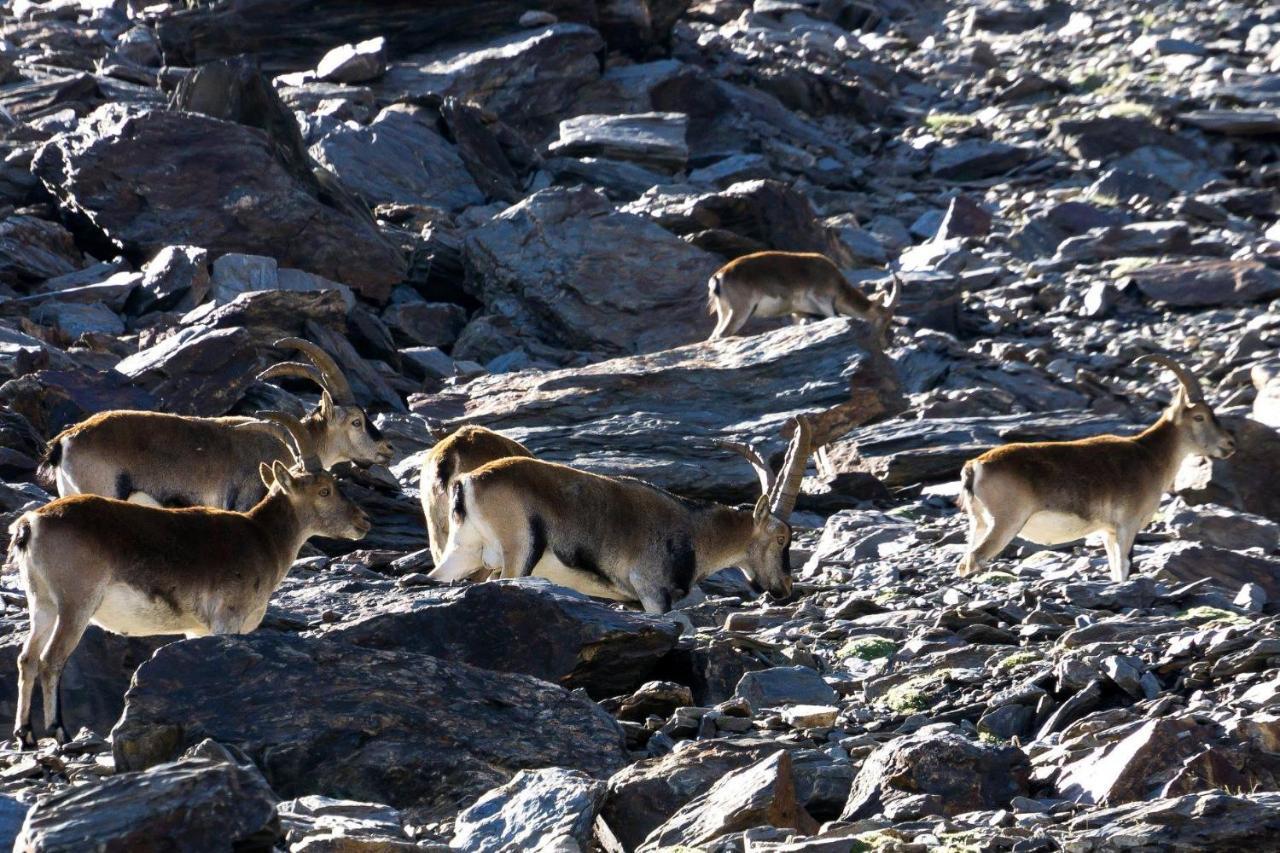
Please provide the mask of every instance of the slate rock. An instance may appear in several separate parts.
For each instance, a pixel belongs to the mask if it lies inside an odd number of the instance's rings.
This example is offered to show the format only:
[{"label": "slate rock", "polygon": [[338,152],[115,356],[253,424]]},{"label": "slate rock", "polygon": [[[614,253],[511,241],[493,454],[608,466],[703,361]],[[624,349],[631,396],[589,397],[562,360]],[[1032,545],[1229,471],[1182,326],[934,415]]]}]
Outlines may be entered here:
[{"label": "slate rock", "polygon": [[465,248],[474,288],[488,310],[503,316],[523,333],[556,347],[614,353],[645,352],[676,346],[706,337],[712,327],[705,309],[707,279],[719,265],[716,258],[693,247],[638,216],[615,211],[604,194],[582,187],[570,189],[552,188],[535,193],[470,233]]},{"label": "slate rock", "polygon": [[933,153],[930,163],[930,172],[936,178],[959,181],[973,181],[1005,174],[1028,160],[1030,155],[1026,149],[1010,144],[977,139],[968,139],[940,147]]},{"label": "slate rock", "polygon": [[413,411],[451,426],[465,422],[494,426],[525,445],[539,458],[576,465],[599,473],[632,475],[686,495],[718,500],[754,500],[759,494],[758,478],[739,456],[711,451],[712,438],[761,440],[779,447],[777,435],[788,419],[798,413],[826,409],[849,400],[851,386],[866,390],[890,413],[902,407],[894,370],[870,339],[865,323],[836,317],[819,323],[694,345],[558,371],[527,371],[483,377],[438,393],[412,397]]},{"label": "slate rock", "polygon": [[382,313],[382,319],[396,338],[408,344],[430,347],[451,347],[466,324],[466,312],[462,307],[452,303],[406,302],[389,305]]},{"label": "slate rock", "polygon": [[30,283],[70,273],[83,266],[83,258],[70,232],[60,224],[31,216],[16,214],[0,220],[0,282],[8,284]]},{"label": "slate rock", "polygon": [[184,329],[156,344],[120,361],[114,369],[160,400],[168,412],[212,416],[225,414],[237,403],[256,375],[266,365],[249,332],[241,327],[217,328],[195,326]]},{"label": "slate rock", "polygon": [[341,45],[327,52],[317,65],[315,71],[317,79],[339,83],[361,83],[376,79],[384,73],[386,68],[386,40],[382,37],[376,37],[353,44]]},{"label": "slate rock", "polygon": [[761,826],[795,830],[800,835],[813,834],[818,826],[797,800],[791,758],[788,752],[782,749],[750,766],[730,772],[685,806],[646,838],[638,851],[654,851],[670,847],[704,847],[730,833]]},{"label": "slate rock", "polygon": [[1176,493],[1192,504],[1211,502],[1280,521],[1280,492],[1273,487],[1280,477],[1280,430],[1255,420],[1232,414],[1223,414],[1219,419],[1237,441],[1237,452],[1225,460],[1196,459],[1180,470],[1174,485]]},{"label": "slate rock", "polygon": [[1270,299],[1280,294],[1280,274],[1257,260],[1216,260],[1180,261],[1153,264],[1132,271],[1129,275],[1148,299],[1176,307],[1195,307],[1221,305],[1232,305]]},{"label": "slate rock", "polygon": [[627,115],[579,115],[561,122],[558,140],[548,147],[552,153],[570,157],[596,157],[633,162],[670,172],[684,169],[689,153],[685,138],[689,119],[682,113],[645,113]]},{"label": "slate rock", "polygon": [[1057,782],[1056,791],[1065,798],[1092,804],[1104,803],[1111,805],[1150,799],[1158,794],[1187,760],[1203,750],[1209,738],[1208,728],[1189,718],[1167,718],[1147,721],[1119,741],[1094,748],[1079,760],[1065,766]]},{"label": "slate rock", "polygon": [[605,791],[605,783],[579,771],[556,768],[534,770],[523,770],[507,783],[485,794],[458,815],[455,821],[452,848],[477,853],[500,853],[513,850],[544,851],[589,850],[593,835],[593,824]]},{"label": "slate rock", "polygon": [[281,802],[276,808],[291,851],[298,853],[399,853],[420,849],[410,839],[403,826],[404,818],[400,811],[382,804],[368,803],[312,795]]},{"label": "slate rock", "polygon": [[817,705],[830,704],[836,701],[837,695],[834,689],[824,681],[818,673],[810,667],[796,666],[792,667],[776,667],[755,672],[746,673],[738,684],[736,695],[747,701],[754,712],[758,713],[767,708],[774,708],[786,705]]},{"label": "slate rock", "polygon": [[257,768],[206,758],[191,757],[151,767],[145,771],[120,773],[100,781],[65,788],[40,798],[30,810],[13,850],[25,853],[55,853],[59,851],[154,849],[160,838],[166,851],[203,851],[240,849],[235,845],[269,847],[279,833],[275,810],[277,798]]},{"label": "slate rock", "polygon": [[583,688],[597,699],[627,692],[646,680],[660,658],[675,645],[679,627],[667,620],[611,607],[541,579],[499,580],[446,589],[387,590],[380,587],[328,606],[350,611],[346,618],[323,629],[323,636],[368,648],[421,653],[486,669],[531,675],[570,689]]},{"label": "slate rock", "polygon": [[1272,429],[1280,429],[1280,363],[1255,365],[1251,370],[1251,378],[1257,391],[1252,410],[1252,419]]},{"label": "slate rock", "polygon": [[1227,550],[1198,542],[1177,541],[1162,544],[1142,563],[1145,571],[1156,573],[1180,582],[1187,583],[1203,578],[1209,578],[1216,581],[1227,590],[1235,592],[1245,583],[1255,583],[1264,589],[1271,600],[1280,600],[1280,561]]},{"label": "slate rock", "polygon": [[452,211],[483,202],[484,198],[455,148],[439,134],[428,111],[397,105],[383,110],[368,126],[342,125],[311,146],[309,150],[317,162],[329,169],[349,188],[360,195],[370,206],[387,203],[425,204]]},{"label": "slate rock", "polygon": [[[213,257],[229,252],[269,255],[285,266],[303,269],[350,286],[378,301],[405,275],[405,261],[370,220],[326,202],[313,176],[297,174],[298,165],[281,159],[271,139],[251,127],[192,113],[145,110],[132,115],[109,104],[80,123],[75,130],[54,137],[40,149],[31,167],[65,208],[88,219],[99,234],[130,254],[149,257],[169,244],[188,243],[205,247]],[[185,176],[181,182],[171,179],[176,168]]]},{"label": "slate rock", "polygon": [[150,311],[189,310],[202,303],[208,294],[211,280],[209,269],[209,253],[199,246],[165,246],[142,266],[142,281],[131,296],[127,307],[131,314],[142,314]]},{"label": "slate rock", "polygon": [[[312,793],[360,798],[435,815],[448,815],[525,768],[560,766],[603,777],[617,770],[626,761],[621,730],[599,707],[535,678],[487,671],[408,652],[363,650],[342,642],[261,634],[211,637],[172,643],[140,667],[126,697],[125,710],[111,737],[118,770],[143,769],[170,759],[192,741],[209,736],[252,757],[277,793],[288,798]],[[237,672],[236,690],[227,691],[225,678],[228,671]]]},{"label": "slate rock", "polygon": [[1026,755],[1015,747],[974,742],[956,733],[922,731],[895,739],[879,747],[864,762],[856,776],[841,820],[855,820],[880,814],[896,802],[917,794],[934,794],[941,797],[943,813],[950,816],[968,811],[1006,808],[1014,796],[1027,796],[1030,765]]},{"label": "slate rock", "polygon": [[1127,804],[1101,810],[1090,810],[1068,821],[1064,837],[1079,849],[1107,850],[1121,846],[1138,849],[1192,851],[1197,850],[1241,850],[1270,845],[1280,830],[1280,793],[1264,791],[1232,795],[1222,791],[1209,791]]}]

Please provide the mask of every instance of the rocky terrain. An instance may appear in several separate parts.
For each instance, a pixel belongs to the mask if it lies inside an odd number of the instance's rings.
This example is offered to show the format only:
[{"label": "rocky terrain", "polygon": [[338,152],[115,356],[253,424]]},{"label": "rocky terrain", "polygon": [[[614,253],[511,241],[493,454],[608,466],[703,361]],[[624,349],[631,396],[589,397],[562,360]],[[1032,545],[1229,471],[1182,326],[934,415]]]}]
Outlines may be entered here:
[{"label": "rocky terrain", "polygon": [[[209,415],[312,406],[314,386],[256,382],[281,336],[303,336],[332,352],[397,452],[392,465],[346,475],[376,527],[362,543],[312,542],[253,635],[182,640],[87,633],[62,680],[71,743],[0,751],[0,835],[17,850],[564,851],[1138,851],[1280,849],[1280,224],[1280,6],[1232,0],[1179,4],[1106,0],[382,0],[7,1],[0,44],[0,505],[4,524],[49,499],[34,470],[46,439],[91,413],[121,407]],[[795,595],[783,603],[758,598],[736,571],[711,577],[669,617],[649,616],[531,579],[449,587],[432,584],[416,474],[441,429],[473,422],[501,430],[543,458],[645,479],[690,497],[747,503],[758,489],[750,466],[712,442],[752,440],[776,455],[793,414],[841,411],[795,513]],[[1113,584],[1097,544],[1047,550],[1018,542],[977,578],[956,577],[966,526],[954,503],[962,462],[997,443],[1134,431],[1155,419],[1174,387],[1135,357],[1169,352],[1193,367],[1241,449],[1228,460],[1191,459],[1134,552],[1135,575]],[[738,337],[707,344],[706,277],[727,259],[764,248],[823,252],[871,291],[898,265],[905,292],[893,345],[883,352],[858,321],[754,322]],[[12,714],[27,604],[11,573],[0,591],[0,720]]]}]

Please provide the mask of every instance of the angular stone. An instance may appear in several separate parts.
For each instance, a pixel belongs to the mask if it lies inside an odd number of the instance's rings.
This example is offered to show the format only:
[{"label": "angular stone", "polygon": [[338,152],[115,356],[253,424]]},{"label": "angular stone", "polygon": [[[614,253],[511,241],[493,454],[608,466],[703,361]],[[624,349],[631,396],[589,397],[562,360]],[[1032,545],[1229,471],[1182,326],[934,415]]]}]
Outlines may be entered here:
[{"label": "angular stone", "polygon": [[1132,803],[1102,810],[1090,810],[1066,823],[1065,837],[1071,845],[1089,845],[1088,849],[1102,850],[1119,848],[1165,850],[1237,850],[1264,849],[1280,832],[1280,793],[1272,792],[1243,793],[1234,796],[1221,791],[1209,791],[1172,798]]},{"label": "angular stone", "polygon": [[61,224],[25,215],[10,215],[0,222],[0,283],[9,284],[30,283],[70,273],[83,266],[83,258],[71,234]]},{"label": "angular stone", "polygon": [[244,327],[212,328],[197,326],[184,329],[157,344],[124,359],[114,369],[163,402],[166,410],[177,413],[215,416],[224,414],[237,402],[265,364],[251,334]]},{"label": "angular stone", "polygon": [[961,735],[945,732],[920,732],[895,739],[881,746],[866,759],[856,776],[841,820],[855,820],[880,814],[896,802],[919,793],[940,795],[944,814],[951,816],[968,811],[1006,808],[1014,796],[1027,796],[1030,765],[1026,755],[1019,749],[1009,746],[998,746],[971,741]]},{"label": "angular stone", "polygon": [[1211,502],[1280,521],[1280,491],[1273,486],[1280,481],[1280,430],[1247,417],[1227,414],[1219,418],[1237,441],[1237,452],[1225,460],[1198,459],[1189,462],[1181,469],[1175,482],[1175,491],[1189,503],[1196,504]]},{"label": "angular stone", "polygon": [[1254,366],[1251,370],[1251,378],[1257,391],[1253,406],[1252,416],[1254,420],[1273,429],[1280,429],[1280,363],[1268,363]]},{"label": "angular stone", "polygon": [[70,853],[85,850],[139,850],[151,848],[162,838],[166,849],[178,851],[209,849],[214,837],[229,848],[234,844],[270,846],[279,833],[275,812],[277,797],[255,767],[191,756],[139,772],[121,773],[97,782],[66,787],[40,798],[29,813],[13,849],[25,853]]},{"label": "angular stone", "polygon": [[1204,109],[1179,113],[1178,120],[1211,132],[1232,135],[1272,135],[1280,132],[1280,110],[1272,109]]},{"label": "angular stone", "polygon": [[930,173],[937,178],[960,181],[973,181],[1004,174],[1028,160],[1031,155],[1027,149],[1005,143],[976,139],[968,139],[938,148],[933,154],[930,163]]},{"label": "angular stone", "polygon": [[316,67],[316,77],[321,80],[342,83],[360,83],[378,79],[386,70],[386,40],[382,37],[376,37],[353,44],[347,44],[334,48],[324,55]]},{"label": "angular stone", "polygon": [[382,318],[397,340],[420,346],[439,347],[451,347],[466,324],[466,310],[452,303],[406,302],[389,305],[382,313]]},{"label": "angular stone", "polygon": [[570,157],[600,157],[637,163],[671,172],[683,170],[689,153],[685,138],[689,119],[682,113],[645,113],[628,115],[581,115],[561,122],[559,139],[548,147],[551,152]]},{"label": "angular stone", "polygon": [[[187,242],[205,247],[214,257],[231,251],[272,256],[283,266],[296,267],[351,286],[373,300],[383,299],[405,274],[405,260],[370,220],[328,203],[313,175],[294,172],[300,167],[283,160],[272,140],[256,129],[190,112],[151,110],[130,114],[110,104],[82,121],[75,130],[53,137],[37,154],[32,168],[66,209],[86,218],[102,236],[129,253],[150,256],[169,245]],[[172,180],[175,168],[185,176],[181,182]]]},{"label": "angular stone", "polygon": [[728,834],[759,826],[792,829],[803,835],[817,831],[817,824],[797,801],[791,760],[788,751],[780,751],[748,767],[731,772],[718,781],[705,793],[694,799],[646,838],[638,851],[655,851],[672,846],[703,847]]},{"label": "angular stone", "polygon": [[1088,755],[1064,767],[1056,786],[1057,793],[1062,797],[1090,804],[1104,803],[1112,805],[1152,798],[1170,780],[1186,759],[1202,750],[1209,736],[1208,729],[1190,718],[1166,718],[1147,721],[1118,742],[1091,750]]},{"label": "angular stone", "polygon": [[291,849],[297,853],[408,853],[417,849],[403,828],[403,815],[397,810],[382,804],[359,802],[312,795],[281,802],[277,808],[282,827],[291,842]]},{"label": "angular stone", "polygon": [[458,815],[454,823],[454,836],[450,847],[472,853],[502,853],[515,850],[542,851],[589,850],[593,836],[593,824],[605,792],[605,783],[578,771],[555,768],[523,770],[507,783],[485,794]]},{"label": "angular stone", "polygon": [[775,667],[745,674],[737,686],[736,695],[747,701],[754,712],[759,714],[763,709],[797,705],[820,705],[833,703],[837,698],[835,690],[812,668],[801,666],[788,667]]},{"label": "angular stone", "polygon": [[177,310],[190,310],[203,302],[208,293],[211,281],[208,251],[198,246],[165,246],[142,266],[143,278],[127,306],[131,313],[140,314],[152,311]]},{"label": "angular stone", "polygon": [[1133,270],[1129,275],[1148,299],[1177,307],[1195,307],[1239,304],[1270,299],[1280,294],[1280,273],[1256,260],[1216,260],[1184,261],[1153,264]]},{"label": "angular stone", "polygon": [[1272,600],[1280,600],[1280,561],[1226,550],[1197,542],[1178,541],[1163,544],[1145,560],[1144,569],[1186,584],[1202,578],[1209,578],[1219,583],[1224,589],[1233,593],[1246,583],[1255,583],[1263,589]]}]

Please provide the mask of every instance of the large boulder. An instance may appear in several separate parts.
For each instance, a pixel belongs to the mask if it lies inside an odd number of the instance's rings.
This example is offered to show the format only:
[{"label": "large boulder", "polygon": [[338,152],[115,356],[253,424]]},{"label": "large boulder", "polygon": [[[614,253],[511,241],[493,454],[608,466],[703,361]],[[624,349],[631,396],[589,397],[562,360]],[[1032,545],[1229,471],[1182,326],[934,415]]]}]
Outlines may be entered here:
[{"label": "large boulder", "polygon": [[1030,764],[1025,754],[1018,748],[972,741],[957,733],[922,731],[915,734],[897,738],[881,746],[866,759],[854,781],[842,819],[855,820],[881,814],[895,802],[921,794],[936,796],[939,810],[948,816],[970,811],[1005,808],[1014,796],[1027,796]]},{"label": "large boulder", "polygon": [[1260,261],[1215,259],[1156,263],[1133,270],[1129,274],[1143,294],[1151,300],[1176,307],[1194,307],[1229,305],[1266,300],[1280,294],[1280,274]]},{"label": "large boulder", "polygon": [[199,757],[200,752],[226,758],[226,753],[214,744],[205,744],[191,757],[138,772],[117,774],[97,782],[66,787],[40,798],[31,809],[13,849],[22,853],[73,853],[86,850],[118,851],[137,850],[203,851],[217,849],[268,849],[279,834],[276,813],[276,796],[256,768],[213,757]]},{"label": "large boulder", "polygon": [[618,354],[666,349],[707,337],[712,325],[706,309],[706,281],[719,265],[717,258],[692,246],[639,216],[616,211],[604,194],[586,187],[545,189],[516,204],[471,233],[465,246],[474,290],[489,311],[508,319],[517,330],[553,346]]},{"label": "large boulder", "polygon": [[182,641],[166,646],[136,672],[121,719],[111,733],[117,770],[142,770],[171,759],[193,742],[209,736],[252,757],[277,793],[288,798],[314,793],[380,802],[434,816],[451,815],[522,769],[561,765],[603,778],[626,763],[622,734],[616,723],[596,704],[532,677],[492,672],[413,653],[371,650],[333,641],[258,633]]},{"label": "large boulder", "polygon": [[770,441],[780,449],[779,432],[792,416],[831,407],[849,400],[851,387],[865,388],[889,413],[901,410],[897,377],[889,361],[875,346],[864,323],[835,318],[805,326],[792,326],[753,336],[736,337],[559,371],[529,371],[485,377],[412,400],[413,410],[452,426],[472,422],[495,426],[542,458],[612,475],[630,474],[684,494],[720,500],[753,500],[759,493],[758,478],[739,455],[713,448],[714,439]]},{"label": "large boulder", "polygon": [[1219,790],[1168,798],[1135,802],[1106,809],[1085,811],[1064,825],[1064,837],[1069,849],[1098,851],[1120,849],[1189,851],[1267,849],[1280,833],[1280,792],[1265,791],[1232,795]]},{"label": "large boulder", "polygon": [[[31,168],[66,209],[130,255],[147,258],[174,242],[204,246],[214,257],[229,252],[272,256],[283,266],[302,269],[351,286],[372,299],[386,299],[391,287],[405,276],[405,262],[398,249],[382,236],[373,221],[327,201],[318,184],[282,158],[271,137],[254,128],[204,115],[156,110],[130,111],[109,104],[41,147]],[[173,181],[175,172],[184,175],[183,181]]]},{"label": "large boulder", "polygon": [[[626,692],[645,681],[661,657],[674,646],[679,632],[675,623],[649,615],[617,609],[540,579],[513,581],[499,581],[445,589],[405,589],[370,583],[368,589],[312,599],[340,619],[321,628],[322,636],[370,648],[416,652],[487,669],[530,675],[572,689],[581,687],[598,699]],[[281,603],[295,611],[299,598],[307,599],[327,589],[321,584],[298,585]]]},{"label": "large boulder", "polygon": [[1220,419],[1236,439],[1237,451],[1228,459],[1211,459],[1204,457],[1194,457],[1182,465],[1174,485],[1178,494],[1191,504],[1216,503],[1280,521],[1280,490],[1274,488],[1280,477],[1280,429],[1241,415],[1225,415]]}]

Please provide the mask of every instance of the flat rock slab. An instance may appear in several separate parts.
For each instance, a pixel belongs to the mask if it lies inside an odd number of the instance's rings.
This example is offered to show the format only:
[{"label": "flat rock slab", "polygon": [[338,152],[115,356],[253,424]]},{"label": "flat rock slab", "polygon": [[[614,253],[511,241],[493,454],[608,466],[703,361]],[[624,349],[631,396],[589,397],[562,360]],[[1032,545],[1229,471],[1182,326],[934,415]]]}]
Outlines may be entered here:
[{"label": "flat rock slab", "polygon": [[745,674],[738,685],[736,694],[747,701],[754,712],[759,713],[764,709],[793,705],[817,705],[834,703],[838,697],[836,692],[813,668],[802,666],[776,667]]},{"label": "flat rock slab", "polygon": [[73,853],[87,850],[118,851],[163,849],[180,853],[229,849],[252,840],[269,846],[278,834],[275,794],[255,767],[192,757],[154,767],[143,772],[123,773],[92,783],[67,787],[39,799],[29,812],[13,849],[22,853]]},{"label": "flat rock slab", "polygon": [[466,242],[466,255],[475,290],[489,311],[507,319],[516,330],[555,347],[615,354],[645,352],[686,344],[709,335],[712,323],[705,307],[707,281],[721,261],[639,216],[617,211],[603,193],[583,187],[545,189],[511,207],[472,232]]},{"label": "flat rock slab", "polygon": [[1270,299],[1280,293],[1280,274],[1258,260],[1219,260],[1215,259],[1152,264],[1132,271],[1130,276],[1144,295],[1152,300],[1176,307],[1197,307],[1217,305],[1233,305]]},{"label": "flat rock slab", "polygon": [[171,644],[140,668],[127,695],[125,710],[112,735],[117,770],[141,770],[170,759],[191,743],[207,737],[241,750],[258,764],[275,791],[285,798],[314,794],[379,802],[429,815],[449,816],[523,769],[558,765],[604,778],[627,760],[620,728],[598,705],[532,677],[487,671],[418,654],[370,650],[327,640],[257,634],[203,638]]},{"label": "flat rock slab", "polygon": [[1206,109],[1189,111],[1178,116],[1179,120],[1207,131],[1232,135],[1272,135],[1280,133],[1280,110],[1272,109]]},{"label": "flat rock slab", "polygon": [[[88,220],[103,236],[129,253],[149,257],[168,245],[180,243],[204,246],[213,257],[230,252],[273,256],[284,266],[306,270],[353,287],[372,299],[385,299],[392,285],[404,278],[406,267],[401,252],[381,235],[374,222],[325,203],[318,189],[280,159],[269,137],[254,128],[193,113],[155,110],[131,114],[110,104],[79,123],[75,130],[55,136],[39,150],[31,168],[63,206]],[[173,181],[174,173],[185,175],[183,181]]]},{"label": "flat rock slab", "polygon": [[793,415],[824,410],[849,400],[851,386],[869,389],[890,413],[902,407],[894,368],[870,340],[865,323],[836,317],[816,324],[788,327],[757,335],[699,343],[655,353],[611,360],[580,368],[552,371],[529,371],[485,377],[437,393],[412,397],[412,410],[455,427],[464,423],[486,424],[523,443],[539,458],[570,464],[602,474],[635,476],[682,494],[717,500],[752,500],[759,495],[759,480],[740,456],[713,448],[713,439],[762,441],[782,452],[781,429]]},{"label": "flat rock slab", "polygon": [[521,771],[508,783],[487,793],[459,815],[454,823],[455,835],[450,847],[470,853],[504,853],[515,850],[551,853],[564,850],[590,850],[593,824],[605,791],[605,783],[581,772],[554,768]]},{"label": "flat rock slab", "polygon": [[1065,837],[1074,846],[1068,849],[1092,850],[1133,849],[1190,851],[1201,850],[1262,850],[1273,844],[1280,831],[1280,792],[1259,792],[1232,796],[1220,790],[1129,804],[1103,810],[1084,813],[1067,823]]},{"label": "flat rock slab", "polygon": [[550,146],[550,151],[563,156],[576,157],[597,157],[635,162],[670,171],[683,170],[689,154],[686,138],[689,117],[682,113],[655,113],[624,115],[581,115],[561,122],[559,139]]},{"label": "flat rock slab", "polygon": [[[597,699],[626,693],[645,681],[662,656],[674,646],[680,631],[675,623],[661,618],[617,609],[537,578],[514,581],[502,580],[451,588],[409,589],[382,586],[362,592],[343,592],[327,606],[347,617],[320,630],[322,636],[370,648],[416,652],[487,669],[531,675],[570,689],[581,687]],[[292,596],[310,597],[317,588],[309,584],[297,587]]]}]

